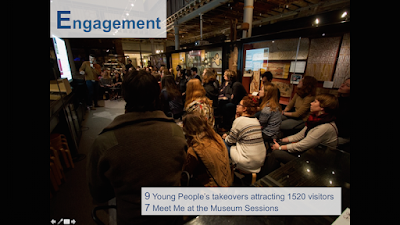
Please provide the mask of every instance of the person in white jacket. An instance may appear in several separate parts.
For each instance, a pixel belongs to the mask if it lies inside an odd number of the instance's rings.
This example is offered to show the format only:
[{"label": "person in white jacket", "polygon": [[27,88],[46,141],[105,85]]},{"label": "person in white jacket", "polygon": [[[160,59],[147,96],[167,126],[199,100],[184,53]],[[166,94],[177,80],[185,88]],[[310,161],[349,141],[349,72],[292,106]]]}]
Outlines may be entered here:
[{"label": "person in white jacket", "polygon": [[335,123],[335,112],[338,106],[338,100],[334,95],[328,94],[321,94],[316,96],[315,100],[310,105],[311,114],[308,119],[304,128],[298,133],[294,135],[281,139],[280,142],[289,143],[289,144],[280,146],[275,139],[274,142],[275,144],[271,147],[273,151],[269,157],[267,163],[268,173],[278,168],[281,162],[286,163],[296,158],[298,154],[322,144],[334,148],[337,146],[338,130]]},{"label": "person in white jacket", "polygon": [[264,163],[266,155],[266,150],[262,136],[261,126],[257,118],[252,117],[256,111],[257,105],[256,101],[247,96],[245,96],[236,107],[236,118],[229,133],[229,135],[225,134],[221,137],[224,139],[227,146],[229,155],[236,167],[243,172],[252,173],[259,173]]}]

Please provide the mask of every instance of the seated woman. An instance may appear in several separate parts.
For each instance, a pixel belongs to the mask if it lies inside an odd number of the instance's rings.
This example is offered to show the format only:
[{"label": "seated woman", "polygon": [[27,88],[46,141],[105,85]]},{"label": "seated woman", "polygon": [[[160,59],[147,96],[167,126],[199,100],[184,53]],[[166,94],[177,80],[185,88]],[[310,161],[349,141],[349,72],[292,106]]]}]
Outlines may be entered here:
[{"label": "seated woman", "polygon": [[244,87],[237,79],[237,72],[227,69],[224,74],[225,84],[221,87],[220,93],[218,107],[221,112],[222,116],[223,116],[222,127],[219,131],[224,132],[230,129],[235,116],[235,111],[236,105],[238,105],[242,98],[248,94]]},{"label": "seated woman", "polygon": [[263,165],[266,157],[266,149],[263,141],[260,123],[257,118],[252,117],[256,111],[257,105],[257,100],[249,97],[245,96],[236,107],[236,118],[229,133],[229,135],[225,134],[222,137],[227,145],[229,155],[233,162],[240,171],[247,173],[258,173]]},{"label": "seated woman", "polygon": [[276,139],[279,132],[282,121],[281,110],[280,104],[278,102],[278,88],[273,84],[271,83],[264,86],[264,96],[262,100],[260,108],[262,109],[259,117],[259,121],[262,127],[263,136],[264,142],[272,142],[273,139]]},{"label": "seated woman", "polygon": [[233,180],[233,176],[229,160],[228,152],[221,138],[209,125],[203,116],[196,112],[188,114],[183,120],[183,130],[187,138],[187,142],[189,147],[187,154],[187,159],[183,170],[186,171],[191,175],[191,186],[218,187],[228,187],[232,185]]},{"label": "seated woman", "polygon": [[176,84],[172,75],[166,75],[161,79],[162,88],[160,96],[161,100],[162,109],[164,112],[166,116],[172,117],[175,119],[181,118],[181,117],[183,113],[183,107],[182,96]]},{"label": "seated woman", "polygon": [[282,139],[281,142],[290,142],[290,144],[280,146],[274,139],[275,144],[272,146],[273,152],[269,157],[267,163],[268,173],[278,168],[281,162],[285,163],[295,159],[298,154],[321,144],[332,147],[336,147],[338,142],[338,130],[335,123],[335,112],[338,106],[338,100],[334,95],[328,94],[321,94],[316,96],[315,100],[310,105],[311,114],[308,119],[305,126],[299,133]]},{"label": "seated woman", "polygon": [[281,131],[286,132],[295,129],[302,129],[310,113],[309,107],[311,102],[315,99],[317,80],[313,77],[309,76],[305,76],[298,84],[296,93],[293,98],[286,107],[282,113],[282,118]]},{"label": "seated woman", "polygon": [[214,73],[213,73],[209,71],[205,71],[207,72],[203,73],[203,79],[204,83],[203,86],[206,92],[206,97],[213,101],[213,107],[217,107],[218,105],[218,99],[219,91],[215,85],[214,86],[216,79]]},{"label": "seated woman", "polygon": [[191,113],[196,111],[206,118],[208,123],[211,127],[214,127],[215,123],[214,112],[212,106],[212,101],[206,97],[206,92],[204,88],[201,84],[200,80],[196,79],[192,79],[187,83],[186,94],[186,99],[185,103],[184,108],[187,113]]},{"label": "seated woman", "polygon": [[121,94],[121,90],[122,80],[120,76],[120,73],[117,71],[115,71],[115,77],[114,77],[112,86],[115,88],[114,91],[114,99],[117,99]]}]

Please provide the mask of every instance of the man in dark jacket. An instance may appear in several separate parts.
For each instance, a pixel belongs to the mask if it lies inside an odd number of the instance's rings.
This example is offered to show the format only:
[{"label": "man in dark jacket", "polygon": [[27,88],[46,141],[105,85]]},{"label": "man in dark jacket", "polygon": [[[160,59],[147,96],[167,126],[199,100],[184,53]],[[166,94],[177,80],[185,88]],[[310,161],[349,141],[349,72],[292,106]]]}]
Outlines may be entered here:
[{"label": "man in dark jacket", "polygon": [[178,224],[182,221],[182,217],[161,217],[141,216],[141,187],[175,187],[180,186],[180,179],[184,162],[186,157],[187,146],[182,129],[176,124],[172,118],[168,118],[159,108],[160,88],[154,76],[141,71],[138,75],[126,77],[122,84],[122,94],[126,102],[126,113],[115,118],[100,134],[95,140],[91,151],[88,157],[87,174],[90,192],[95,202],[102,203],[116,197],[117,211],[117,225],[132,224]]}]

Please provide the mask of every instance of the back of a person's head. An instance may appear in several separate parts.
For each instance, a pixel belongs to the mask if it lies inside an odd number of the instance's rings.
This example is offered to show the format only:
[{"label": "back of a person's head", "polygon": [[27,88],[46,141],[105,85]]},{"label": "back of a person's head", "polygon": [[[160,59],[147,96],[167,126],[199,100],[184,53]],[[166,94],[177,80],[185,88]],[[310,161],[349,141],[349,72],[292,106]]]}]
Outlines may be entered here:
[{"label": "back of a person's head", "polygon": [[201,82],[197,79],[191,79],[187,84],[186,94],[195,97],[201,97],[205,96],[206,93],[204,88],[201,84]]},{"label": "back of a person's head", "polygon": [[172,99],[181,95],[181,94],[178,87],[175,82],[174,77],[171,75],[166,75],[161,79],[161,83],[163,90],[164,88],[167,90],[168,94],[168,96]]},{"label": "back of a person's head", "polygon": [[209,138],[216,140],[217,135],[214,131],[212,127],[208,124],[207,119],[207,118],[203,116],[199,113],[198,112],[194,112],[192,113],[188,113],[183,119],[183,131],[184,131],[188,141],[188,144],[191,146],[197,143],[198,144],[203,144],[203,142],[200,138],[208,137]]},{"label": "back of a person's head", "polygon": [[216,77],[215,77],[214,73],[208,70],[207,70],[204,75],[203,78],[204,84],[211,82],[212,82],[216,81]]},{"label": "back of a person's head", "polygon": [[126,102],[126,111],[131,112],[140,112],[160,110],[159,109],[160,98],[159,100],[160,93],[160,88],[156,78],[145,71],[140,70],[136,76],[129,76],[125,79],[122,84],[122,93],[123,97]]},{"label": "back of a person's head", "polygon": [[257,112],[258,102],[255,98],[247,96],[245,96],[245,98],[244,96],[242,100],[243,102],[243,107],[244,107],[248,108],[246,110],[249,115],[253,115]]},{"label": "back of a person's head", "polygon": [[133,77],[137,76],[139,72],[136,70],[132,70],[128,72],[124,77],[124,79],[128,79],[126,78],[131,77],[132,80],[133,78]]},{"label": "back of a person's head", "polygon": [[339,104],[337,97],[331,94],[320,94],[316,96],[316,100],[318,100],[320,104],[320,106],[322,109],[323,107],[325,112],[331,114],[335,114]]},{"label": "back of a person's head", "polygon": [[192,79],[187,83],[186,94],[186,98],[185,107],[191,103],[194,100],[198,98],[205,98],[206,94],[206,92],[204,88],[201,84],[201,82],[197,79]]},{"label": "back of a person's head", "polygon": [[266,72],[262,74],[262,78],[266,77],[268,81],[270,81],[271,82],[273,78],[273,74],[269,71],[266,71]]},{"label": "back of a person's head", "polygon": [[196,67],[192,67],[191,70],[192,71],[197,73],[198,71]]}]

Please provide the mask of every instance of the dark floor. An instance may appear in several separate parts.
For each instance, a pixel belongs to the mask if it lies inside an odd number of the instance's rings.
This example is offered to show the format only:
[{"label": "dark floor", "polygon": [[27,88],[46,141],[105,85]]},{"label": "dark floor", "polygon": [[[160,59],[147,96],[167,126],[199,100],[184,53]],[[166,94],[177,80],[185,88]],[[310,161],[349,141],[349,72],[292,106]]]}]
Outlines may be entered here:
[{"label": "dark floor", "polygon": [[[76,224],[83,224],[88,225],[95,224],[91,217],[91,211],[95,206],[92,201],[86,180],[86,165],[87,159],[86,156],[83,160],[75,162],[75,168],[65,171],[66,178],[66,182],[61,185],[59,190],[50,201],[50,215],[49,222],[53,219],[58,222],[62,219],[75,219]],[[94,140],[104,127],[105,127],[117,116],[124,113],[125,102],[123,100],[113,101],[106,100],[104,101],[99,101],[99,105],[104,105],[104,107],[100,107],[95,110],[87,111],[83,122],[82,123],[82,136],[79,145],[78,153],[81,154],[87,155]],[[101,219],[108,225],[108,216],[105,212],[101,211],[98,214]]]}]

